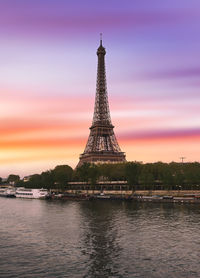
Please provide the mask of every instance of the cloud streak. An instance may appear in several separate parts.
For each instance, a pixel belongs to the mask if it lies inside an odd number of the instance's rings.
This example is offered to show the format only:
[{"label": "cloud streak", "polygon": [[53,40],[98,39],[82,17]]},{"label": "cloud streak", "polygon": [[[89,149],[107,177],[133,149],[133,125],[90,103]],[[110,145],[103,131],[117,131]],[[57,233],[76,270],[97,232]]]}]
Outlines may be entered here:
[{"label": "cloud streak", "polygon": [[122,12],[98,13],[94,15],[85,13],[77,14],[73,14],[67,13],[63,15],[58,14],[50,15],[46,14],[30,13],[21,13],[20,11],[4,14],[2,9],[0,13],[0,27],[8,31],[15,32],[24,33],[28,34],[29,32],[33,33],[42,34],[52,34],[52,32],[62,33],[67,31],[68,32],[72,32],[76,31],[81,32],[86,29],[89,31],[104,30],[102,29],[112,30],[125,27],[129,29],[133,28],[144,27],[156,26],[162,24],[176,24],[185,20],[188,16],[188,14],[174,13],[166,12],[137,12],[139,13],[131,12]]},{"label": "cloud streak", "polygon": [[200,138],[200,128],[196,128],[194,129],[189,129],[169,130],[156,130],[152,131],[134,132],[121,134],[120,137],[123,140],[170,140],[192,138]]},{"label": "cloud streak", "polygon": [[[140,75],[139,75],[142,79],[151,80],[163,80],[167,79],[171,80],[178,79],[199,78],[200,76],[200,67],[195,67],[191,68],[181,69],[162,70],[155,72],[144,73]],[[199,86],[199,83],[198,84]]]}]

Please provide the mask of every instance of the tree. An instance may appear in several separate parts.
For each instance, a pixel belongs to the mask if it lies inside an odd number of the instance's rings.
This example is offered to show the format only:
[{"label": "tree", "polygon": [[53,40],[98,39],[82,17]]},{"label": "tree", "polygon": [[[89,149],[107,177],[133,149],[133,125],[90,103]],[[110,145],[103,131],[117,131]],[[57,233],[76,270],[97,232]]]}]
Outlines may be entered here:
[{"label": "tree", "polygon": [[0,185],[2,182],[2,178],[0,176]]},{"label": "tree", "polygon": [[83,163],[83,165],[82,165],[76,169],[76,174],[79,180],[83,181],[88,182],[90,177],[90,165],[92,164],[88,163]]},{"label": "tree", "polygon": [[54,182],[58,184],[60,188],[64,188],[67,184],[72,178],[73,170],[70,166],[66,165],[60,165],[56,166],[54,170],[52,172],[54,180]]},{"label": "tree", "polygon": [[99,176],[101,180],[111,180],[111,173],[110,164],[99,164],[98,166]]},{"label": "tree", "polygon": [[7,179],[7,182],[15,184],[20,180],[20,176],[19,175],[11,174],[10,174]]},{"label": "tree", "polygon": [[140,175],[139,179],[140,177],[140,182],[142,185],[144,190],[152,190],[153,185],[155,181],[154,182],[154,177],[152,171],[153,173],[153,168],[152,166],[154,165],[147,163],[149,164],[144,164],[141,171]]},{"label": "tree", "polygon": [[127,164],[126,162],[125,172],[126,170],[126,175],[128,183],[132,188],[132,189],[136,189],[139,183],[139,177],[141,170],[141,165],[142,167],[141,163],[137,162],[128,162]]},{"label": "tree", "polygon": [[116,181],[124,180],[126,179],[126,175],[125,170],[126,163],[120,163],[110,164],[104,163],[106,164],[101,164],[97,165],[98,173],[99,171],[99,176],[104,180],[111,180],[109,181],[118,180]]},{"label": "tree", "polygon": [[52,188],[53,188],[55,180],[54,179],[54,175],[53,171],[49,170],[51,171],[48,171],[42,172],[41,177],[42,186],[45,188],[51,189]]},{"label": "tree", "polygon": [[40,188],[42,187],[42,183],[41,176],[42,175],[36,174],[33,175],[32,174],[29,181],[25,183],[26,187],[33,188]]},{"label": "tree", "polygon": [[91,186],[93,189],[94,190],[95,185],[97,181],[97,179],[99,175],[99,173],[97,165],[93,164],[91,164],[89,168],[89,174]]},{"label": "tree", "polygon": [[22,180],[20,180],[14,185],[17,187],[27,187],[26,183]]}]

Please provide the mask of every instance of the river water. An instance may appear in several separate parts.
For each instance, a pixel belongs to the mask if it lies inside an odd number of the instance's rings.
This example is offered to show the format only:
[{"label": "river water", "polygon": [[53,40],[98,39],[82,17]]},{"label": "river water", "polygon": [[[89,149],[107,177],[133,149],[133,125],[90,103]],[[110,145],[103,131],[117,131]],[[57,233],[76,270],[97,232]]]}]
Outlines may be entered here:
[{"label": "river water", "polygon": [[33,278],[50,277],[56,278],[73,277],[87,277],[96,278],[110,277],[131,278],[136,277],[155,278],[159,277],[166,278],[200,277],[200,206],[191,204],[141,203],[114,201],[56,201],[9,199],[0,198],[0,278]]}]

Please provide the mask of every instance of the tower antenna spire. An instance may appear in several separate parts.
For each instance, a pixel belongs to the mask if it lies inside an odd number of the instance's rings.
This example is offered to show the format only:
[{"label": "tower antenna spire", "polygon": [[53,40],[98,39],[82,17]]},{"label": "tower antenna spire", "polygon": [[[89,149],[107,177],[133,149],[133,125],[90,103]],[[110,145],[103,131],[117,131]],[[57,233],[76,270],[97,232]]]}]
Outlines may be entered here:
[{"label": "tower antenna spire", "polygon": [[102,47],[102,33],[100,33],[100,44]]}]

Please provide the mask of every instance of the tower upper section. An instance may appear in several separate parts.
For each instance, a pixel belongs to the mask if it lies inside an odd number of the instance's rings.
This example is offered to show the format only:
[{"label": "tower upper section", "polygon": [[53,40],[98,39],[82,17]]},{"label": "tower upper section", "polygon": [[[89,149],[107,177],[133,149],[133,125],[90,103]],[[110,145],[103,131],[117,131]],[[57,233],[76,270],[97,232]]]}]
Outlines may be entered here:
[{"label": "tower upper section", "polygon": [[100,45],[97,50],[98,61],[97,70],[97,80],[96,89],[95,106],[94,111],[93,120],[91,128],[95,127],[96,126],[112,126],[110,114],[109,109],[108,99],[107,92],[106,76],[105,65],[105,57],[106,51],[102,44],[102,39],[100,39]]}]

